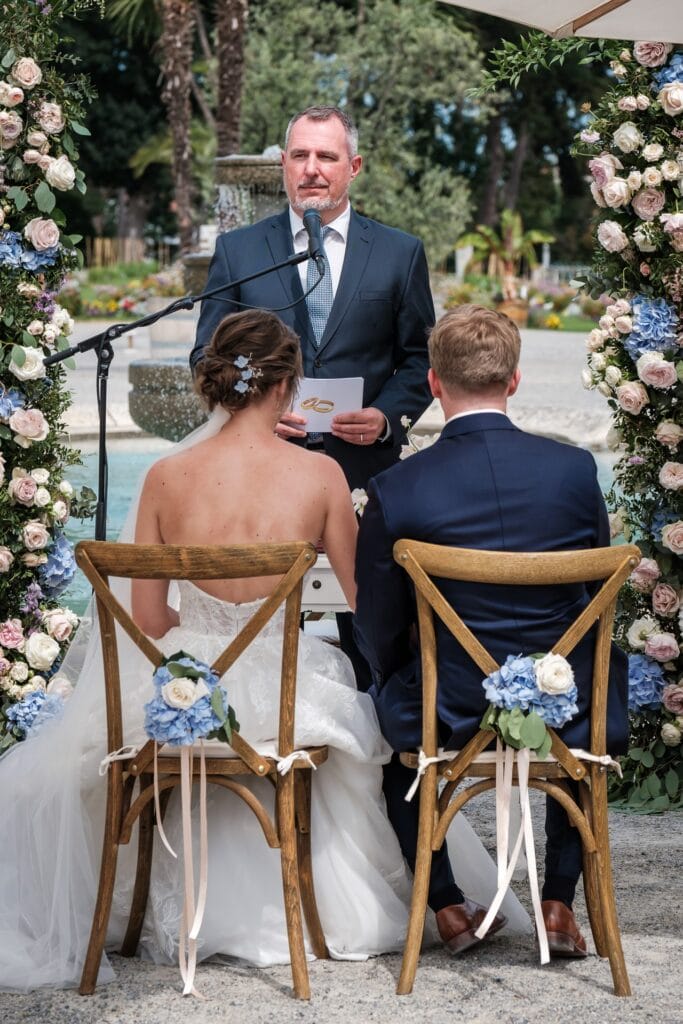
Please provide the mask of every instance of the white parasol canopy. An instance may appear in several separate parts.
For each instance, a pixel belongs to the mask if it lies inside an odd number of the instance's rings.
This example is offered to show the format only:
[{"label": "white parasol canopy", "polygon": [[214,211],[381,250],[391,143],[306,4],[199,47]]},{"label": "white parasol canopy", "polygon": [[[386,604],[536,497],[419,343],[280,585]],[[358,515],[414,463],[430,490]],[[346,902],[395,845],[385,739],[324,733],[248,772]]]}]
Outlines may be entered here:
[{"label": "white parasol canopy", "polygon": [[610,0],[600,3],[595,0],[468,0],[464,3],[457,0],[441,0],[445,3],[498,17],[542,30],[554,37],[581,36],[595,38],[634,40],[651,40],[660,42],[683,43],[683,0]]}]

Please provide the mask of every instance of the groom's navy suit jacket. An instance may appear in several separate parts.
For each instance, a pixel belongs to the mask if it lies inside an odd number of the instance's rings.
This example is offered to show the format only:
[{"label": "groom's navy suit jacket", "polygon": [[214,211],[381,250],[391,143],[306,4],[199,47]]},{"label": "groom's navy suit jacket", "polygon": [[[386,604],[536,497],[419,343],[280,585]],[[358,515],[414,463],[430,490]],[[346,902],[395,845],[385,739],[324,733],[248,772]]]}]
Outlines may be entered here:
[{"label": "groom's navy suit jacket", "polygon": [[[558,551],[610,545],[607,512],[597,481],[595,462],[588,452],[518,430],[505,415],[481,412],[449,422],[437,443],[378,475],[369,485],[369,500],[361,522],[356,569],[358,596],[355,622],[357,643],[371,666],[374,680],[372,690],[382,731],[395,750],[415,749],[421,743],[421,670],[410,627],[416,622],[414,588],[407,574],[393,561],[392,546],[397,539],[408,538],[434,544],[503,551]],[[590,599],[585,585],[514,587],[436,580],[444,595],[499,664],[510,654],[547,652]],[[444,746],[459,749],[476,731],[487,704],[480,670],[436,617],[438,668],[438,712]],[[593,639],[591,632],[570,656],[579,693],[577,715],[560,733],[568,745],[588,748]],[[627,739],[626,657],[613,646],[609,688],[607,735],[609,752],[623,752]]]},{"label": "groom's navy suit jacket", "polygon": [[[384,412],[392,431],[389,441],[368,446],[352,445],[325,433],[325,451],[339,462],[351,487],[365,486],[368,478],[396,462],[406,435],[400,417],[407,416],[414,422],[431,401],[427,380],[427,333],[435,321],[424,248],[417,238],[361,216],[352,209],[342,272],[321,344],[316,344],[302,290],[298,267],[288,267],[220,295],[243,303],[276,310],[299,300],[293,307],[277,313],[300,337],[305,376],[329,378],[360,376],[364,378],[363,407],[373,406]],[[207,283],[208,290],[282,261],[294,252],[288,211],[251,225],[219,236]],[[241,306],[212,299],[203,301],[195,345],[189,360],[194,368],[219,323],[227,314],[239,311]]]}]

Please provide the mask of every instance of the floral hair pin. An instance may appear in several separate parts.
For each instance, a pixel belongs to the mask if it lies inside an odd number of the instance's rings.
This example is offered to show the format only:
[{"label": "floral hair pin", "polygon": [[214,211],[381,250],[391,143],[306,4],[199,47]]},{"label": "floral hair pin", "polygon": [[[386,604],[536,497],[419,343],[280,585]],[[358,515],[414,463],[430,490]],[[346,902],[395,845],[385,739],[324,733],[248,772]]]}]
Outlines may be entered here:
[{"label": "floral hair pin", "polygon": [[252,354],[250,353],[249,357],[242,355],[238,356],[232,363],[239,369],[241,379],[234,384],[234,389],[241,394],[243,394],[251,390],[256,390],[253,384],[247,383],[255,377],[261,376],[263,371],[258,368],[254,368],[251,363]]}]

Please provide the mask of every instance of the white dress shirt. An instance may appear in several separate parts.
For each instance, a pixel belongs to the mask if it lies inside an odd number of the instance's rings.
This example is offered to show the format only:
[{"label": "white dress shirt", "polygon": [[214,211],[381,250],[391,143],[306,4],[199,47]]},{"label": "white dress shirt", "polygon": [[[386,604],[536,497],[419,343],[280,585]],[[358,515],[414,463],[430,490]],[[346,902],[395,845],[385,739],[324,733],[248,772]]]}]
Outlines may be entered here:
[{"label": "white dress shirt", "polygon": [[[347,204],[345,210],[336,218],[327,225],[330,230],[324,242],[325,253],[329,262],[333,296],[336,295],[345,255],[351,211],[350,204]],[[302,218],[289,206],[290,223],[293,239],[293,245],[295,254],[308,249],[308,236],[304,227]],[[308,262],[304,261],[297,266],[303,291],[306,292]]]},{"label": "white dress shirt", "polygon": [[494,408],[482,407],[484,408],[473,409],[452,415],[445,423],[444,426],[453,421],[466,416],[475,415],[482,413],[494,413],[507,416],[506,412],[498,408]]}]

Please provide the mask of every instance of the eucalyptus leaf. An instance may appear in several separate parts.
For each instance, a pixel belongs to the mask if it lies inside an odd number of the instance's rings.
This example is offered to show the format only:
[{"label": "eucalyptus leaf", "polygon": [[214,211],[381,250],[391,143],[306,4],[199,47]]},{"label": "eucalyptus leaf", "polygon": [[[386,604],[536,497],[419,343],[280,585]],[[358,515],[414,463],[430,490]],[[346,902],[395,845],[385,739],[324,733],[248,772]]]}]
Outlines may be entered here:
[{"label": "eucalyptus leaf", "polygon": [[14,186],[6,192],[7,198],[13,202],[18,212],[19,211],[23,210],[28,203],[29,199],[27,192],[22,188],[18,186]]},{"label": "eucalyptus leaf", "polygon": [[670,805],[669,795],[663,794],[654,799],[649,808],[654,812],[660,813],[669,809]]},{"label": "eucalyptus leaf", "polygon": [[547,757],[550,752],[552,745],[552,738],[546,727],[546,733],[541,746],[536,749],[537,758],[541,759]]},{"label": "eucalyptus leaf", "polygon": [[74,357],[69,357],[64,359],[62,363],[63,366],[71,370],[76,370],[76,363]]},{"label": "eucalyptus leaf", "polygon": [[642,758],[643,752],[643,748],[633,747],[628,752],[628,756],[633,760],[639,762]]},{"label": "eucalyptus leaf", "polygon": [[14,314],[9,311],[3,316],[3,321],[6,326],[11,326],[14,321]]},{"label": "eucalyptus leaf", "polygon": [[71,130],[76,134],[83,136],[90,136],[91,134],[88,128],[87,128],[78,122],[72,120],[70,123]]},{"label": "eucalyptus leaf", "polygon": [[226,715],[223,703],[222,690],[218,685],[213,691],[211,695],[211,706],[214,713],[221,723],[224,724],[226,720]]},{"label": "eucalyptus leaf", "polygon": [[35,193],[34,198],[36,205],[41,212],[50,213],[54,208],[56,204],[56,199],[52,191],[44,180],[38,186]]},{"label": "eucalyptus leaf", "polygon": [[509,734],[515,739],[520,741],[522,733],[521,731],[525,721],[525,716],[520,708],[514,708],[510,713],[508,725]]},{"label": "eucalyptus leaf", "polygon": [[26,360],[26,356],[23,350],[20,346],[15,345],[12,349],[11,357],[15,364],[19,367],[23,366]]},{"label": "eucalyptus leaf", "polygon": [[26,331],[22,331],[22,341],[24,346],[31,348],[37,347],[37,342],[33,335]]},{"label": "eucalyptus leaf", "polygon": [[5,53],[1,61],[2,67],[7,69],[11,67],[16,60],[16,54],[13,48],[11,46]]},{"label": "eucalyptus leaf", "polygon": [[653,754],[650,750],[645,750],[642,755],[641,760],[642,765],[646,768],[652,768],[655,763],[655,758]]},{"label": "eucalyptus leaf", "polygon": [[647,777],[643,785],[643,787],[647,789],[647,791],[652,798],[656,797],[661,794],[662,786],[661,779],[654,773]]},{"label": "eucalyptus leaf", "polygon": [[547,734],[546,726],[544,722],[536,712],[530,712],[526,717],[521,728],[521,740],[524,746],[530,749],[535,750],[542,745]]},{"label": "eucalyptus leaf", "polygon": [[679,780],[678,773],[670,768],[665,777],[664,782],[665,787],[668,794],[671,799],[674,799],[679,789]]}]

